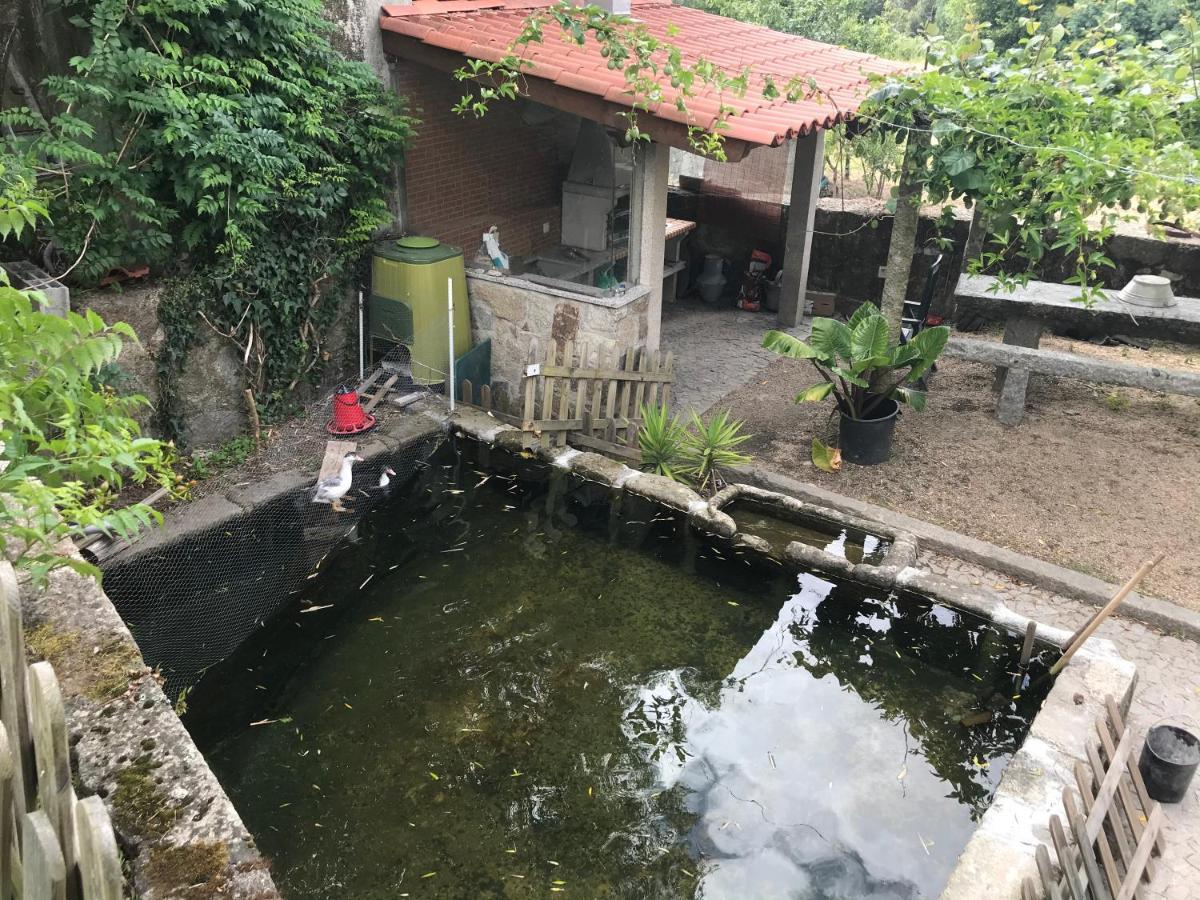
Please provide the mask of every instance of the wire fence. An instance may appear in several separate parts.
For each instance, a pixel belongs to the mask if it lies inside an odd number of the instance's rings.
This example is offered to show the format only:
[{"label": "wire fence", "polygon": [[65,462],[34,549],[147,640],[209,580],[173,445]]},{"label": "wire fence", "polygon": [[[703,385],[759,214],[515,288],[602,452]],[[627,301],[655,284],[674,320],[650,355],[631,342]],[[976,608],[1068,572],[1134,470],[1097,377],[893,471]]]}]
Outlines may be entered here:
[{"label": "wire fence", "polygon": [[[388,394],[371,410],[378,422],[372,431],[357,436],[333,436],[327,431],[335,390],[329,390],[298,415],[263,432],[263,446],[240,464],[195,483],[187,499],[166,508],[164,526],[145,533],[131,545],[96,549],[96,558],[104,572],[104,588],[133,633],[148,664],[161,672],[164,690],[173,700],[183,696],[208,668],[220,662],[287,605],[293,596],[321,571],[322,564],[341,543],[355,540],[360,519],[401,491],[445,440],[439,423],[419,400],[445,396],[445,384],[414,384],[402,347],[381,357],[373,391],[393,380]],[[348,487],[337,505],[313,500],[327,441],[353,441],[363,460],[352,465]],[[420,396],[403,410],[395,401]],[[357,366],[345,383],[358,384]]]}]

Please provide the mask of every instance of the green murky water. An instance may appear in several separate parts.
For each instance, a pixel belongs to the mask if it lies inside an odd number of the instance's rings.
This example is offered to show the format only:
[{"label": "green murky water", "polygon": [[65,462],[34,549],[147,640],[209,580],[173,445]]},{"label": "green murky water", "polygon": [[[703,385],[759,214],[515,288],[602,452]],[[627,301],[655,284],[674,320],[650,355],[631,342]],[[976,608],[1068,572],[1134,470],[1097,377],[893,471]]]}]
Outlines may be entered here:
[{"label": "green murky water", "polygon": [[[387,508],[372,515],[296,606],[192,691],[188,721],[290,898],[700,898],[904,898],[937,896],[1041,697],[1011,698],[1018,640],[982,622],[919,598],[888,596],[771,566],[757,567],[727,549],[706,545],[671,517],[637,503],[613,509],[606,494],[531,465],[521,480],[451,453]],[[959,718],[984,707],[996,710],[992,723],[967,729]]]}]

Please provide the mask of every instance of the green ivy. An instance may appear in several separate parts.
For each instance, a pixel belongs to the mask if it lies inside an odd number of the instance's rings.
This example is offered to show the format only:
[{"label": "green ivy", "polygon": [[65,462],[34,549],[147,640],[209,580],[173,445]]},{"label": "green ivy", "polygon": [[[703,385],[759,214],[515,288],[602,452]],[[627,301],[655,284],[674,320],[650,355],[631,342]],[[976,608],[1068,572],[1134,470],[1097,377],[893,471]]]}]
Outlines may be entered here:
[{"label": "green ivy", "polygon": [[69,271],[88,280],[114,267],[148,262],[156,271],[186,277],[190,310],[167,304],[167,330],[174,334],[164,368],[177,373],[188,344],[207,328],[233,342],[246,360],[247,381],[267,408],[284,404],[294,386],[318,372],[324,356],[322,341],[353,264],[378,228],[390,220],[386,200],[393,171],[413,128],[400,102],[363,64],[346,60],[331,45],[319,0],[148,0],[133,6],[123,0],[76,0],[68,5],[91,40],[87,54],[71,60],[72,74],[46,81],[57,110],[47,120],[27,110],[8,110],[2,117],[9,124],[37,132],[31,144],[5,143],[5,155],[33,167],[50,190],[48,232]]},{"label": "green ivy", "polygon": [[136,339],[127,324],[106,325],[95,313],[55,316],[39,311],[39,295],[12,288],[0,267],[0,557],[12,558],[41,584],[50,570],[63,564],[94,576],[98,571],[78,558],[59,555],[58,544],[65,539],[83,537],[91,528],[126,538],[159,518],[155,511],[141,503],[118,508],[118,492],[128,483],[154,482],[166,488],[174,488],[170,446],[141,435],[132,414],[145,398],[121,395],[100,383],[101,376],[115,364],[125,339]]}]

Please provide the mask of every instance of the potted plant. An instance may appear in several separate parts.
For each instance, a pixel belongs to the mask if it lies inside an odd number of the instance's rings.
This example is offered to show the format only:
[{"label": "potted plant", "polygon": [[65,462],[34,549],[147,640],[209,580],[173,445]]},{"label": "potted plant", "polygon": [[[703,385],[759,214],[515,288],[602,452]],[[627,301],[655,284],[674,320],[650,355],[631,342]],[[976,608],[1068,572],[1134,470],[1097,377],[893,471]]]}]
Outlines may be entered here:
[{"label": "potted plant", "polygon": [[846,324],[826,317],[814,318],[811,340],[807,343],[780,331],[767,332],[762,346],[785,357],[810,360],[823,380],[795,397],[796,403],[821,401],[833,395],[840,417],[839,442],[843,460],[865,465],[878,464],[889,459],[892,437],[901,402],[918,411],[924,407],[925,395],[920,384],[946,345],[950,330],[944,326],[926,328],[905,344],[890,342],[888,321],[870,302],[862,304]]}]

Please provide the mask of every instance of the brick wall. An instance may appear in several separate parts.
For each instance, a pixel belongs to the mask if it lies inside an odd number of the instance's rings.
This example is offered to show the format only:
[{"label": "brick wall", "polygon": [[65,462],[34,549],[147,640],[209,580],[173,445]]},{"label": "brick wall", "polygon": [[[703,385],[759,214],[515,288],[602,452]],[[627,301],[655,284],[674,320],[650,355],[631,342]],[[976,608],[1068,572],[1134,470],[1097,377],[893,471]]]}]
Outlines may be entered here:
[{"label": "brick wall", "polygon": [[396,89],[408,99],[412,113],[420,119],[419,131],[405,158],[406,231],[426,235],[463,248],[469,261],[476,253],[482,233],[493,224],[500,228],[502,248],[511,255],[524,255],[559,243],[561,227],[561,188],[569,161],[561,157],[562,135],[552,131],[562,120],[553,118],[546,127],[531,127],[523,117],[524,103],[497,102],[483,119],[458,117],[452,110],[465,88],[448,74],[403,60],[396,65]]}]

